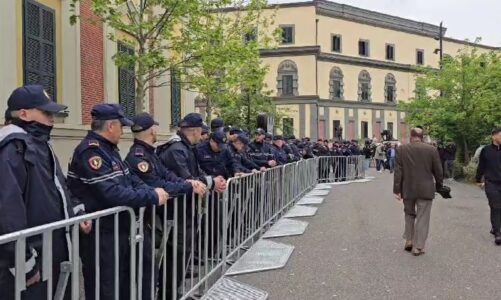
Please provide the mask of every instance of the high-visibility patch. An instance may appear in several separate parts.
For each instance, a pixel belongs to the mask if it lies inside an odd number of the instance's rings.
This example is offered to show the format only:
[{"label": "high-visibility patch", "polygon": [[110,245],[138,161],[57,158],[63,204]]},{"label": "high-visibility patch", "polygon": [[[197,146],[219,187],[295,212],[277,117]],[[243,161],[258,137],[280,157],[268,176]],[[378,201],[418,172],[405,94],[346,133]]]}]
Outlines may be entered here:
[{"label": "high-visibility patch", "polygon": [[138,163],[137,167],[139,171],[143,172],[144,173],[148,171],[149,169],[149,163],[145,161],[141,161],[143,162]]},{"label": "high-visibility patch", "polygon": [[102,158],[99,156],[92,156],[88,161],[89,165],[92,169],[97,170],[101,168],[102,164]]}]

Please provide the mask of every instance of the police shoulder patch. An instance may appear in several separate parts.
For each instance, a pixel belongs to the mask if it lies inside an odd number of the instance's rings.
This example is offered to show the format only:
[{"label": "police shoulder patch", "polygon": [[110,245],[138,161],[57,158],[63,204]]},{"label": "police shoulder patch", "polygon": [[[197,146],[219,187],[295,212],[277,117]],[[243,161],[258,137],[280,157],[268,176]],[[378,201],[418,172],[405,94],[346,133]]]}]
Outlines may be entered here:
[{"label": "police shoulder patch", "polygon": [[135,150],[134,154],[136,157],[140,157],[144,156],[144,152],[142,148],[138,147]]},{"label": "police shoulder patch", "polygon": [[88,142],[88,146],[97,147],[99,147],[99,142],[96,140],[89,140]]},{"label": "police shoulder patch", "polygon": [[137,165],[138,170],[144,173],[148,171],[149,169],[149,163],[145,161],[141,161],[143,162],[139,162]]},{"label": "police shoulder patch", "polygon": [[89,165],[92,169],[97,170],[101,168],[102,164],[102,158],[99,156],[92,156],[88,161]]}]

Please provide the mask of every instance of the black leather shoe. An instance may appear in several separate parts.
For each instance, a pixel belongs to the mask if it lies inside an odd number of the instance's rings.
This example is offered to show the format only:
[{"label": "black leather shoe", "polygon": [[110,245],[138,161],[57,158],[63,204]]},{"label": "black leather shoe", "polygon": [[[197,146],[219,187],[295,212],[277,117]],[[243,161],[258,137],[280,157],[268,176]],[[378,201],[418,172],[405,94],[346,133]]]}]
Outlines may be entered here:
[{"label": "black leather shoe", "polygon": [[407,241],[404,247],[404,250],[408,252],[411,252],[413,247],[412,243],[409,243]]},{"label": "black leather shoe", "polygon": [[496,235],[495,240],[495,244],[499,246],[501,245],[501,234],[497,234],[499,235]]}]

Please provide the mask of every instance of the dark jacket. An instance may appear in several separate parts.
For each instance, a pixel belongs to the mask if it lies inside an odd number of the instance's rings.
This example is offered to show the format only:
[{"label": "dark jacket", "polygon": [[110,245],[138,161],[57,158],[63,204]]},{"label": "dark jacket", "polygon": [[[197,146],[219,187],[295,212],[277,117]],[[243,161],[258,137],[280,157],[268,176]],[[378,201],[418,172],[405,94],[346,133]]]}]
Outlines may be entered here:
[{"label": "dark jacket", "polygon": [[288,157],[288,156],[284,147],[280,148],[275,145],[270,146],[272,147],[273,154],[276,159],[278,164],[282,165],[287,164],[289,160]]},{"label": "dark jacket", "polygon": [[430,145],[420,142],[403,145],[397,148],[393,190],[395,194],[401,194],[403,199],[416,200],[414,199],[429,200],[434,200],[436,188],[441,187],[443,183],[443,172],[439,154],[436,148]]},{"label": "dark jacket", "polygon": [[[69,166],[68,175],[68,185],[73,194],[79,198],[81,202],[85,204],[86,212],[94,212],[118,206],[125,206],[136,208],[152,205],[158,205],[158,197],[153,188],[148,186],[132,173],[121,158],[117,146],[113,144],[98,134],[90,131],[75,149]],[[120,229],[122,233],[128,233],[129,229],[128,226],[129,222],[128,217],[124,213],[120,217]],[[110,231],[113,227],[113,217],[106,217],[101,224],[101,229]]]},{"label": "dark jacket", "polygon": [[215,152],[211,149],[210,145],[210,141],[205,141],[197,145],[196,150],[196,157],[201,169],[207,174],[214,176],[222,176],[226,179],[233,177],[235,173],[240,172],[238,164],[234,161],[233,156],[229,150],[225,147],[219,152]]},{"label": "dark jacket", "polygon": [[[236,172],[250,173],[254,167],[249,168],[243,165],[248,163],[246,162],[243,156],[242,153],[238,153],[238,152],[231,142],[227,144],[227,148],[234,162],[235,166],[238,171]],[[253,161],[252,164],[254,164]]]},{"label": "dark jacket", "polygon": [[[0,180],[2,187],[0,194],[0,236],[9,233],[70,218],[78,214],[84,213],[83,208],[67,189],[66,181],[52,147],[49,142],[49,135],[35,135],[31,125],[19,126],[12,124],[0,129]],[[35,258],[42,250],[42,236],[28,238],[26,248],[26,278],[32,277],[39,268],[40,255],[36,263]],[[68,256],[68,252],[64,230],[58,230],[53,233],[53,261],[60,261]],[[8,267],[13,268],[15,264],[15,246],[12,242],[0,246],[0,268]]]},{"label": "dark jacket", "polygon": [[259,165],[261,167],[269,167],[268,162],[268,161],[273,160],[275,160],[272,150],[270,145],[264,142],[260,142],[254,141],[248,145],[248,151],[247,151],[250,155],[255,163]]},{"label": "dark jacket", "polygon": [[192,185],[185,180],[177,176],[163,165],[155,152],[155,147],[152,146],[142,141],[135,139],[125,160],[125,161],[132,172],[137,175],[140,179],[148,185],[157,188],[162,188],[169,193],[169,196],[175,196],[179,194],[191,194],[193,190]]},{"label": "dark jacket", "polygon": [[166,143],[157,148],[157,153],[161,161],[167,169],[172,170],[177,176],[186,180],[187,179],[199,180],[205,183],[209,189],[213,189],[213,183],[212,176],[208,176],[200,167],[196,158],[196,145],[191,145],[184,135],[179,132]]},{"label": "dark jacket", "polygon": [[476,175],[476,181],[481,182],[483,177],[486,182],[501,184],[501,146],[492,144],[484,147],[481,151],[479,158],[479,162]]}]

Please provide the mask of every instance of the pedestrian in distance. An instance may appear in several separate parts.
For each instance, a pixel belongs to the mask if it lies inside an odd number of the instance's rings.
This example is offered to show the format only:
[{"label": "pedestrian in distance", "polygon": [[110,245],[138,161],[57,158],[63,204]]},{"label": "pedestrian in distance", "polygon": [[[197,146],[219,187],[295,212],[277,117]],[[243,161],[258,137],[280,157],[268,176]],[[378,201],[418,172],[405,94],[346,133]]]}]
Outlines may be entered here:
[{"label": "pedestrian in distance", "polygon": [[443,172],[439,154],[436,148],[430,145],[423,143],[423,130],[418,128],[413,128],[411,131],[410,143],[399,147],[396,152],[396,165],[395,169],[393,191],[398,201],[403,201],[405,217],[405,228],[403,237],[406,240],[404,249],[416,256],[424,254],[425,244],[428,236],[432,203],[435,196],[435,191],[443,189]]},{"label": "pedestrian in distance", "polygon": [[485,189],[486,196],[487,196],[490,209],[491,228],[491,232],[495,237],[495,245],[501,245],[501,163],[501,127],[492,130],[492,141],[491,145],[485,146],[481,151],[479,158],[479,162],[476,175],[476,180],[480,187]]}]

